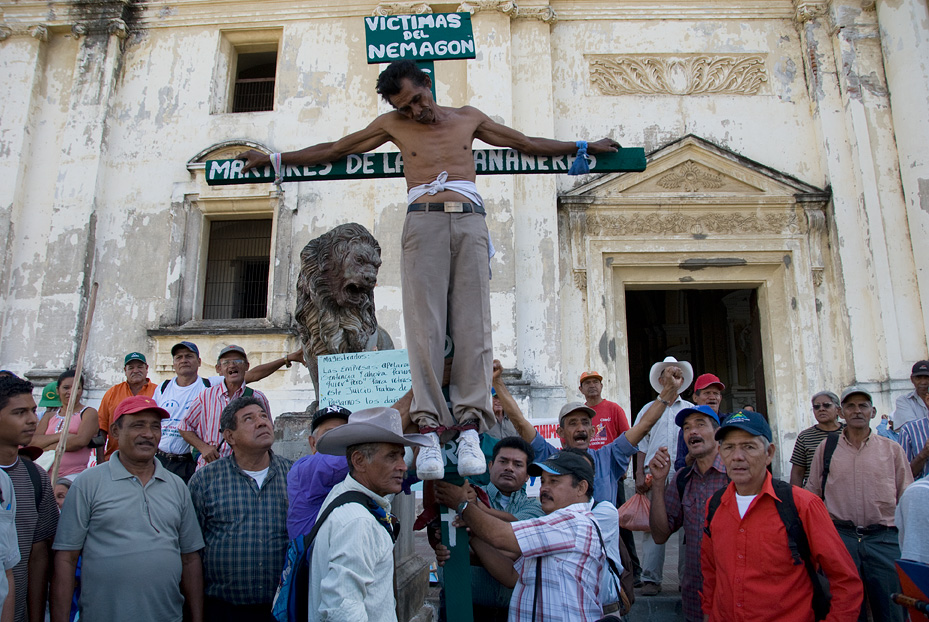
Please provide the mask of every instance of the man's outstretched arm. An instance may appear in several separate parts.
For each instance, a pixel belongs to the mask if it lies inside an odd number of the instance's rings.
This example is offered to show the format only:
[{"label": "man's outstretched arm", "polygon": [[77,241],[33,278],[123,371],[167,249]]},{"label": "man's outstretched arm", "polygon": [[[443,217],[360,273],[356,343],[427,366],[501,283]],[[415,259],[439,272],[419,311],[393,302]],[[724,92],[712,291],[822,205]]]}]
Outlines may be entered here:
[{"label": "man's outstretched arm", "polygon": [[[496,122],[483,113],[478,111],[483,118],[475,133],[475,137],[491,145],[502,147],[509,147],[530,155],[574,155],[577,151],[577,147],[575,142],[557,140],[538,137],[530,137],[514,129]],[[592,154],[611,152],[616,152],[620,146],[616,141],[606,138],[588,143],[588,152]]]},{"label": "man's outstretched arm", "polygon": [[[362,153],[372,150],[390,141],[391,137],[383,127],[383,115],[362,130],[350,134],[334,142],[321,143],[296,151],[281,153],[281,164],[310,166],[333,161],[351,154]],[[270,164],[270,156],[256,150],[250,150],[239,155],[237,159],[245,159],[244,171],[256,166]]]},{"label": "man's outstretched arm", "polygon": [[657,400],[654,400],[650,406],[631,429],[624,433],[629,443],[636,446],[658,421],[667,408],[677,400],[683,381],[682,371],[677,367],[669,367],[670,378],[664,386]]}]

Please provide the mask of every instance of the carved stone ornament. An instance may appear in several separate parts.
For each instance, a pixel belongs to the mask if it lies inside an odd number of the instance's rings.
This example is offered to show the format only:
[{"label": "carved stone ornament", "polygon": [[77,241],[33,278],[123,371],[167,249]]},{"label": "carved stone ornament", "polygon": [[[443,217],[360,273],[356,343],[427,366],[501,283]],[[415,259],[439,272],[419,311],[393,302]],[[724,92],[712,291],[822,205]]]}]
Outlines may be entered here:
[{"label": "carved stone ornament", "polygon": [[0,41],[4,41],[12,36],[30,36],[40,41],[44,42],[48,42],[48,29],[46,25],[42,24],[36,24],[28,26],[24,26],[20,24],[14,24],[11,26],[7,24],[0,24]]},{"label": "carved stone ornament", "polygon": [[586,270],[575,269],[573,273],[574,281],[576,287],[581,290],[587,290],[587,274]]},{"label": "carved stone ornament", "polygon": [[554,9],[550,6],[546,6],[542,7],[530,7],[526,8],[522,7],[518,7],[516,17],[518,19],[535,19],[548,24],[552,24],[557,21],[557,15]]},{"label": "carved stone ornament", "polygon": [[778,235],[800,233],[796,214],[789,212],[780,212],[760,215],[753,213],[705,213],[701,214],[659,213],[613,214],[590,214],[587,221],[588,235],[616,235],[621,236],[679,234],[692,235],[715,234],[767,234]]},{"label": "carved stone ornament", "polygon": [[404,15],[413,14],[431,14],[433,11],[430,5],[423,2],[381,2],[374,10],[373,15],[378,16]]},{"label": "carved stone ornament", "polygon": [[815,287],[819,287],[823,284],[824,278],[824,268],[813,268],[811,276],[812,276],[812,281]]},{"label": "carved stone ornament", "polygon": [[39,24],[33,26],[29,28],[30,35],[36,39],[43,42],[48,42],[48,29],[45,25]]},{"label": "carved stone ornament", "polygon": [[460,4],[456,11],[461,12],[475,13],[485,11],[499,12],[514,18],[517,16],[519,11],[517,3],[512,0],[470,0]]},{"label": "carved stone ornament", "polygon": [[88,29],[86,25],[82,23],[75,23],[71,29],[72,34],[77,37],[81,37],[87,35]]},{"label": "carved stone ornament", "polygon": [[125,39],[128,35],[129,30],[126,22],[121,19],[113,19],[107,26],[108,33],[115,36],[120,39]]},{"label": "carved stone ornament", "polygon": [[799,23],[805,23],[826,15],[828,11],[827,3],[823,0],[794,0],[795,12],[795,20]]},{"label": "carved stone ornament", "polygon": [[699,166],[694,161],[688,161],[683,165],[674,169],[659,178],[656,185],[671,190],[682,190],[686,192],[698,192],[705,189],[717,189],[723,186],[724,182],[721,175]]},{"label": "carved stone ornament", "polygon": [[588,56],[591,83],[604,95],[654,95],[658,94],[679,95],[707,95],[712,94],[757,95],[768,78],[763,54],[706,55],[702,54],[681,56],[632,54],[619,56]]}]

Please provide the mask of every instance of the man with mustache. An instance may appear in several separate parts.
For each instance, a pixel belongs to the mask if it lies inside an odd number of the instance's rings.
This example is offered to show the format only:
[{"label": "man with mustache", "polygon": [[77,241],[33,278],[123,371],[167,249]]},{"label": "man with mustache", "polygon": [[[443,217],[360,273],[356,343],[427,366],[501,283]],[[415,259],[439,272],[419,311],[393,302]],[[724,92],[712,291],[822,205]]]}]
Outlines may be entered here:
[{"label": "man with mustache", "polygon": [[[810,574],[801,559],[794,558],[779,504],[791,502],[785,493],[777,494],[773,477],[767,469],[776,450],[768,423],[760,413],[740,411],[726,418],[714,435],[731,482],[725,489],[711,518],[708,511],[701,547],[701,568],[703,575],[702,606],[706,622],[741,620],[788,620],[792,622],[814,622],[813,585]],[[826,622],[847,622],[857,615],[862,596],[861,583],[821,500],[809,492],[781,481],[776,487],[787,486],[808,547],[811,563],[825,574],[832,597]],[[797,558],[801,546],[797,540]]]},{"label": "man with mustache", "polygon": [[[671,462],[667,448],[661,447],[648,465],[653,478],[650,518],[651,535],[656,544],[664,544],[672,534],[683,527],[686,539],[684,571],[681,575],[683,609],[686,622],[703,622],[703,613],[700,600],[702,577],[700,565],[700,545],[702,540],[706,503],[713,493],[729,483],[722,459],[719,455],[715,433],[719,426],[718,414],[711,407],[704,405],[680,410],[674,421],[682,428],[693,464],[677,471],[666,485]],[[682,496],[680,492],[681,482],[685,482]]]},{"label": "man with mustache", "polygon": [[[485,222],[485,205],[475,183],[476,175],[472,146],[475,139],[535,155],[573,155],[583,149],[593,154],[617,151],[619,144],[609,138],[587,143],[530,137],[499,123],[471,105],[458,108],[437,105],[432,96],[430,78],[412,60],[394,61],[378,76],[377,91],[395,110],[379,116],[365,128],[332,142],[321,143],[298,151],[268,155],[254,150],[242,154],[246,170],[257,165],[317,165],[368,151],[392,141],[401,151],[408,192],[408,209],[402,235],[401,272],[404,320],[413,390],[411,417],[430,438],[430,446],[418,453],[416,469],[421,480],[443,479],[444,473],[440,436],[447,428],[459,432],[458,469],[460,476],[480,475],[487,469],[477,433],[495,426],[490,394],[492,359],[489,258],[494,254]],[[455,344],[450,383],[451,413],[442,392],[446,333]]]},{"label": "man with mustache", "polygon": [[152,397],[157,387],[147,376],[149,369],[145,355],[139,352],[131,352],[124,357],[124,370],[126,381],[113,386],[107,390],[102,399],[98,412],[99,427],[106,437],[106,446],[103,461],[107,461],[118,448],[118,443],[114,435],[110,433],[110,427],[115,419],[115,409],[124,400],[129,397],[139,395]]},{"label": "man with mustache", "polygon": [[[167,469],[188,482],[195,471],[196,463],[193,458],[190,445],[181,435],[178,428],[196,397],[203,391],[223,383],[224,377],[219,375],[203,378],[198,375],[201,364],[199,349],[195,342],[183,341],[174,345],[171,350],[172,365],[177,377],[164,381],[155,391],[153,397],[158,405],[169,412],[170,417],[163,422],[162,436],[157,457]],[[279,369],[285,364],[289,367],[292,362],[302,362],[302,351],[297,351],[279,359],[249,369],[245,375],[246,383],[257,382]]]},{"label": "man with mustache", "polygon": [[[694,406],[708,406],[718,415],[721,405],[722,396],[725,386],[715,374],[705,373],[697,377],[694,382],[693,401]],[[676,457],[674,461],[674,472],[692,463],[693,459],[688,459],[688,448],[684,438],[683,429],[678,434]]]},{"label": "man with mustache", "polygon": [[58,530],[53,547],[56,551],[53,583],[52,622],[68,622],[78,559],[82,557],[79,607],[81,620],[130,620],[134,622],[179,622],[183,619],[199,622],[203,620],[203,579],[200,552],[204,543],[189,492],[180,478],[166,470],[155,456],[161,433],[161,421],[169,415],[149,397],[139,395],[125,399],[116,407],[112,429],[120,445],[109,461],[87,470],[75,479],[63,505]]},{"label": "man with mustache", "polygon": [[[900,554],[895,515],[896,506],[907,486],[913,482],[913,475],[901,445],[872,432],[869,424],[875,413],[870,393],[859,387],[848,387],[841,394],[842,415],[847,425],[836,438],[823,441],[814,454],[806,489],[822,498],[865,586],[865,600],[861,604],[858,621],[866,622],[869,607],[874,620],[885,622],[901,622],[905,619],[903,608],[891,601],[890,594],[901,590],[894,563]],[[824,466],[828,447],[832,450],[828,467]]]},{"label": "man with mustache", "polygon": [[246,386],[250,364],[244,349],[236,345],[229,345],[221,350],[217,360],[216,371],[223,376],[223,382],[202,391],[196,397],[178,427],[180,437],[200,452],[196,468],[200,469],[206,464],[231,454],[233,450],[225,443],[220,430],[220,419],[223,411],[234,398],[254,396],[261,401],[266,412],[271,412],[267,400],[263,393]]},{"label": "man with mustache", "polygon": [[[0,464],[12,481],[16,499],[15,525],[18,538],[20,561],[13,568],[14,586],[7,598],[14,600],[14,619],[18,622],[43,620],[48,586],[47,580],[52,544],[59,518],[52,486],[46,471],[19,453],[19,447],[30,444],[37,427],[36,404],[32,395],[33,383],[11,376],[0,378]],[[40,492],[36,496],[36,483]]]},{"label": "man with mustache", "polygon": [[190,481],[190,491],[205,543],[203,562],[205,593],[204,619],[208,622],[272,622],[271,609],[289,543],[287,528],[287,474],[293,462],[274,454],[271,448],[274,441],[273,424],[261,401],[253,397],[240,397],[231,401],[222,413],[219,425],[225,441],[233,454],[215,461],[196,472]]}]

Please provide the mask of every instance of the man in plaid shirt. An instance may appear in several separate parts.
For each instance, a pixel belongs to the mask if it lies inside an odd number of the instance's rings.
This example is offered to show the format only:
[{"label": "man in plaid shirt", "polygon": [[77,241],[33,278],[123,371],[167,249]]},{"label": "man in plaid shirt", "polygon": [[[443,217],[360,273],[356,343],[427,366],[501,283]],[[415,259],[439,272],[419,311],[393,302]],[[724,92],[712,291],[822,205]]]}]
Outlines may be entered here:
[{"label": "man in plaid shirt", "polygon": [[287,492],[287,474],[293,462],[272,453],[274,434],[270,416],[261,400],[252,396],[233,399],[221,414],[220,427],[226,443],[232,450],[232,455],[212,462],[193,475],[189,487],[206,546],[203,553],[203,560],[206,621],[233,622],[239,620],[251,622],[272,622],[271,607],[289,542],[286,523],[288,501]]},{"label": "man in plaid shirt", "polygon": [[[718,453],[718,445],[714,435],[720,424],[717,414],[709,405],[682,409],[675,417],[676,424],[682,428],[688,452],[694,459],[693,465],[678,470],[666,487],[667,476],[671,466],[670,452],[664,447],[660,448],[649,464],[649,469],[653,476],[653,493],[650,515],[651,534],[656,544],[664,544],[671,535],[683,526],[686,540],[684,572],[681,578],[683,609],[687,622],[702,622],[704,618],[700,596],[702,581],[700,559],[704,520],[707,501],[715,492],[729,483],[724,464]],[[681,497],[679,481],[685,482]]]},{"label": "man in plaid shirt", "polygon": [[541,477],[540,501],[546,516],[510,523],[496,518],[468,501],[463,489],[457,512],[472,531],[471,545],[492,577],[514,590],[510,602],[510,622],[593,622],[601,618],[602,612],[599,596],[602,572],[606,572],[605,564],[606,556],[590,506],[593,488],[594,472],[590,461],[575,453],[564,450],[543,462],[530,465],[528,474]]}]

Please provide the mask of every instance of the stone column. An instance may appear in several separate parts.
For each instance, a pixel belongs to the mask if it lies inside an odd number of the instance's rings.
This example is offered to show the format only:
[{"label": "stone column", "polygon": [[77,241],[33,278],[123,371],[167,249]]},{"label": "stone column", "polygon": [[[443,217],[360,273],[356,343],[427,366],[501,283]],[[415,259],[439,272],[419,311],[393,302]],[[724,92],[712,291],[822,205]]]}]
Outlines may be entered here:
[{"label": "stone column", "polygon": [[48,36],[47,27],[41,24],[24,27],[14,24],[0,23],[0,46],[3,62],[0,66],[0,99],[3,103],[3,134],[0,138],[0,177],[5,181],[0,186],[0,269],[0,295],[6,301],[0,314],[0,344],[6,346],[4,360],[10,360],[7,317],[16,306],[10,302],[18,297],[16,292],[10,290],[10,275],[14,260],[14,233],[16,222],[22,214],[21,209],[27,191],[26,180],[32,133],[29,129],[34,119],[36,100],[43,76]]},{"label": "stone column", "polygon": [[[881,395],[877,400],[882,410],[890,407],[889,378],[897,375],[914,342],[923,339],[918,302],[907,282],[916,277],[911,253],[901,246],[902,206],[893,149],[893,137],[887,131],[889,120],[883,117],[887,95],[879,58],[872,48],[877,41],[873,21],[858,3],[834,0],[829,7],[826,2],[795,0],[809,93],[828,175],[826,182],[833,190],[833,222],[840,265],[841,283],[825,283],[821,303],[837,305],[825,311],[831,322],[841,321],[846,312],[853,344],[839,342],[825,357],[837,363],[824,371],[825,381],[839,385],[854,381]],[[920,334],[918,340],[912,340],[913,330]]]},{"label": "stone column", "polygon": [[[524,175],[515,177],[514,230],[515,235],[517,360],[519,367],[535,388],[562,386],[561,345],[561,302],[557,293],[560,289],[558,262],[557,191],[555,175]],[[530,136],[553,137],[555,129],[552,79],[551,24],[557,19],[551,7],[525,8],[521,6],[512,27],[513,37],[512,53],[514,72],[513,118],[515,128]],[[538,409],[551,412],[551,405],[545,406],[542,395],[534,395],[533,403]]]},{"label": "stone column", "polygon": [[[918,267],[916,288],[921,299],[923,327],[929,326],[929,244],[925,244],[929,237],[929,116],[926,111],[929,100],[929,7],[924,0],[877,0],[876,6],[883,56],[883,66],[890,92],[891,110],[911,241],[910,245]],[[927,344],[924,340],[914,340],[913,346],[919,348],[919,354],[913,358],[927,358]]]}]

